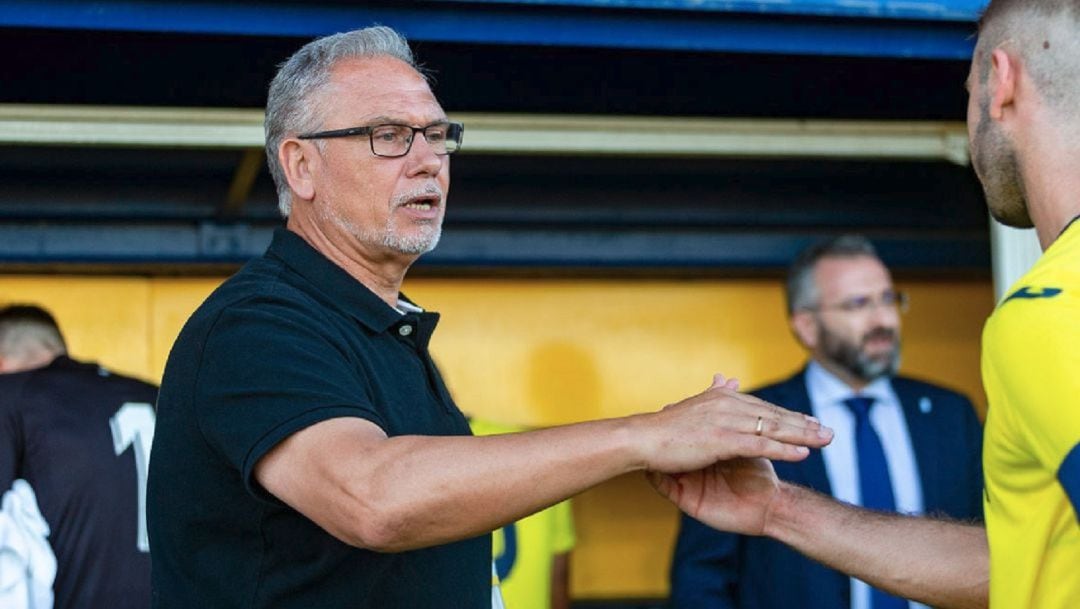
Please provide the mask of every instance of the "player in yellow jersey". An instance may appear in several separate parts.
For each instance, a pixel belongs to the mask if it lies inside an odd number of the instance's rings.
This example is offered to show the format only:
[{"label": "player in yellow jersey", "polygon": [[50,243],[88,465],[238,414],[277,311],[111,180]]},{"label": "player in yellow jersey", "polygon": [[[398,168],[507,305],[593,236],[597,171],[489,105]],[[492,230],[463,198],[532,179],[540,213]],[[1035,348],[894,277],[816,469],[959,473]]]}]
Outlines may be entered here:
[{"label": "player in yellow jersey", "polygon": [[991,406],[987,416],[983,459],[987,475],[985,501],[991,562],[991,596],[994,607],[1080,607],[1080,526],[1076,514],[1080,503],[1080,261],[1080,222],[1073,222],[1045,252],[1036,265],[1014,287],[989,320],[984,331],[983,380]]},{"label": "player in yellow jersey", "polygon": [[[493,552],[502,595],[508,609],[569,609],[569,555],[576,541],[571,500],[567,500],[505,526],[493,532]],[[518,432],[524,429],[470,417],[470,426],[475,434],[479,436]]]},{"label": "player in yellow jersey", "polygon": [[[995,609],[1074,609],[1080,606],[1080,241],[1080,25],[1080,0],[992,0],[983,15],[969,77],[968,127],[972,158],[992,215],[1009,226],[1035,227],[1044,253],[1032,270],[1013,286],[985,326],[983,349],[983,372],[989,403],[984,449],[986,527],[926,518],[898,516],[859,509],[778,480],[768,461],[752,458],[722,462],[694,474],[652,477],[657,488],[691,516],[715,527],[746,534],[771,536],[824,563],[893,593],[941,608],[991,606]],[[777,585],[783,585],[784,574],[776,573]]]}]

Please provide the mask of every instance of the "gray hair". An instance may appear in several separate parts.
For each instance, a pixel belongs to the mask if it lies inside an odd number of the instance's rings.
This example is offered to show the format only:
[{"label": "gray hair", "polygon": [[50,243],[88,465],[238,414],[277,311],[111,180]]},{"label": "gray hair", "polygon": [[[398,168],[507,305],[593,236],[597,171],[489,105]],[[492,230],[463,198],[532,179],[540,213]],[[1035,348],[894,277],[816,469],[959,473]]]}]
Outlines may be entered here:
[{"label": "gray hair", "polygon": [[813,244],[799,254],[788,269],[785,286],[787,307],[789,316],[797,311],[814,307],[818,304],[819,296],[814,274],[817,263],[823,258],[836,257],[851,257],[866,256],[880,259],[871,242],[863,236],[855,234],[849,234],[823,240]]},{"label": "gray hair", "polygon": [[278,157],[278,147],[287,136],[317,129],[320,123],[320,109],[313,99],[329,83],[331,69],[339,61],[347,58],[389,56],[403,61],[423,75],[423,71],[417,64],[405,38],[389,27],[374,26],[319,38],[306,44],[281,65],[269,88],[264,124],[265,136],[265,149],[270,172],[276,187],[281,215],[288,218],[291,210],[291,190]]},{"label": "gray hair", "polygon": [[66,344],[54,318],[47,310],[35,305],[17,304],[0,308],[0,357],[19,359],[34,351],[46,351],[54,355],[66,354]]}]

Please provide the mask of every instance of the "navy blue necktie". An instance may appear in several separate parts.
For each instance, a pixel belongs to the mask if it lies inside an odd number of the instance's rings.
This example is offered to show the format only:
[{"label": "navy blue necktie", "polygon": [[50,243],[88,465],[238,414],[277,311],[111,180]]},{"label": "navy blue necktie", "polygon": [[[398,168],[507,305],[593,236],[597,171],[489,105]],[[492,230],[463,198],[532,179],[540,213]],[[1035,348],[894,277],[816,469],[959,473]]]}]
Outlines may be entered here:
[{"label": "navy blue necktie", "polygon": [[[896,511],[896,505],[887,461],[880,438],[870,423],[869,411],[875,399],[870,397],[856,396],[843,400],[855,416],[855,435],[858,463],[859,481],[863,507],[883,511]],[[885,593],[875,588],[871,588],[870,609],[907,609],[908,602]]]}]

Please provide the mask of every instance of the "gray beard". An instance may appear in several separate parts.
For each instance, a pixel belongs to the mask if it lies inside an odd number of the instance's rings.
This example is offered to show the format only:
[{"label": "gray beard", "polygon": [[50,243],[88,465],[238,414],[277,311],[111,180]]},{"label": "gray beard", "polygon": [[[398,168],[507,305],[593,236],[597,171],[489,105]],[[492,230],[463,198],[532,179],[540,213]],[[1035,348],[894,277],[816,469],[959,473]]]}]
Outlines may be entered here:
[{"label": "gray beard", "polygon": [[[331,205],[320,205],[320,212],[324,218],[361,243],[370,246],[376,246],[405,255],[422,255],[434,250],[441,237],[441,222],[435,221],[423,223],[419,234],[409,236],[399,235],[393,213],[388,216],[386,224],[380,229],[371,229],[359,226],[334,212]],[[394,201],[394,208],[402,203]]]},{"label": "gray beard", "polygon": [[397,233],[392,218],[387,223],[382,234],[382,245],[387,248],[406,255],[420,255],[425,254],[435,249],[441,237],[441,223],[434,222],[424,225],[422,232],[416,235],[404,236]]}]

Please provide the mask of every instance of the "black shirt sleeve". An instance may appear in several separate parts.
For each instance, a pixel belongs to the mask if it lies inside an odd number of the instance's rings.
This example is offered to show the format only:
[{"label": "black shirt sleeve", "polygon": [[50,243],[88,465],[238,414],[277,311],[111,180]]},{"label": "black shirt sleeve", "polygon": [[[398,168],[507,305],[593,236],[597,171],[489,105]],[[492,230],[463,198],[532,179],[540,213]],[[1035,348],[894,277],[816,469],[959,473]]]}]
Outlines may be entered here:
[{"label": "black shirt sleeve", "polygon": [[253,299],[226,307],[214,322],[202,350],[195,395],[195,409],[199,427],[207,442],[241,472],[249,492],[261,500],[270,498],[253,480],[254,466],[268,451],[288,436],[315,423],[337,417],[361,417],[385,429],[382,419],[373,406],[366,376],[360,366],[349,358],[348,351],[338,337],[299,303]]}]

